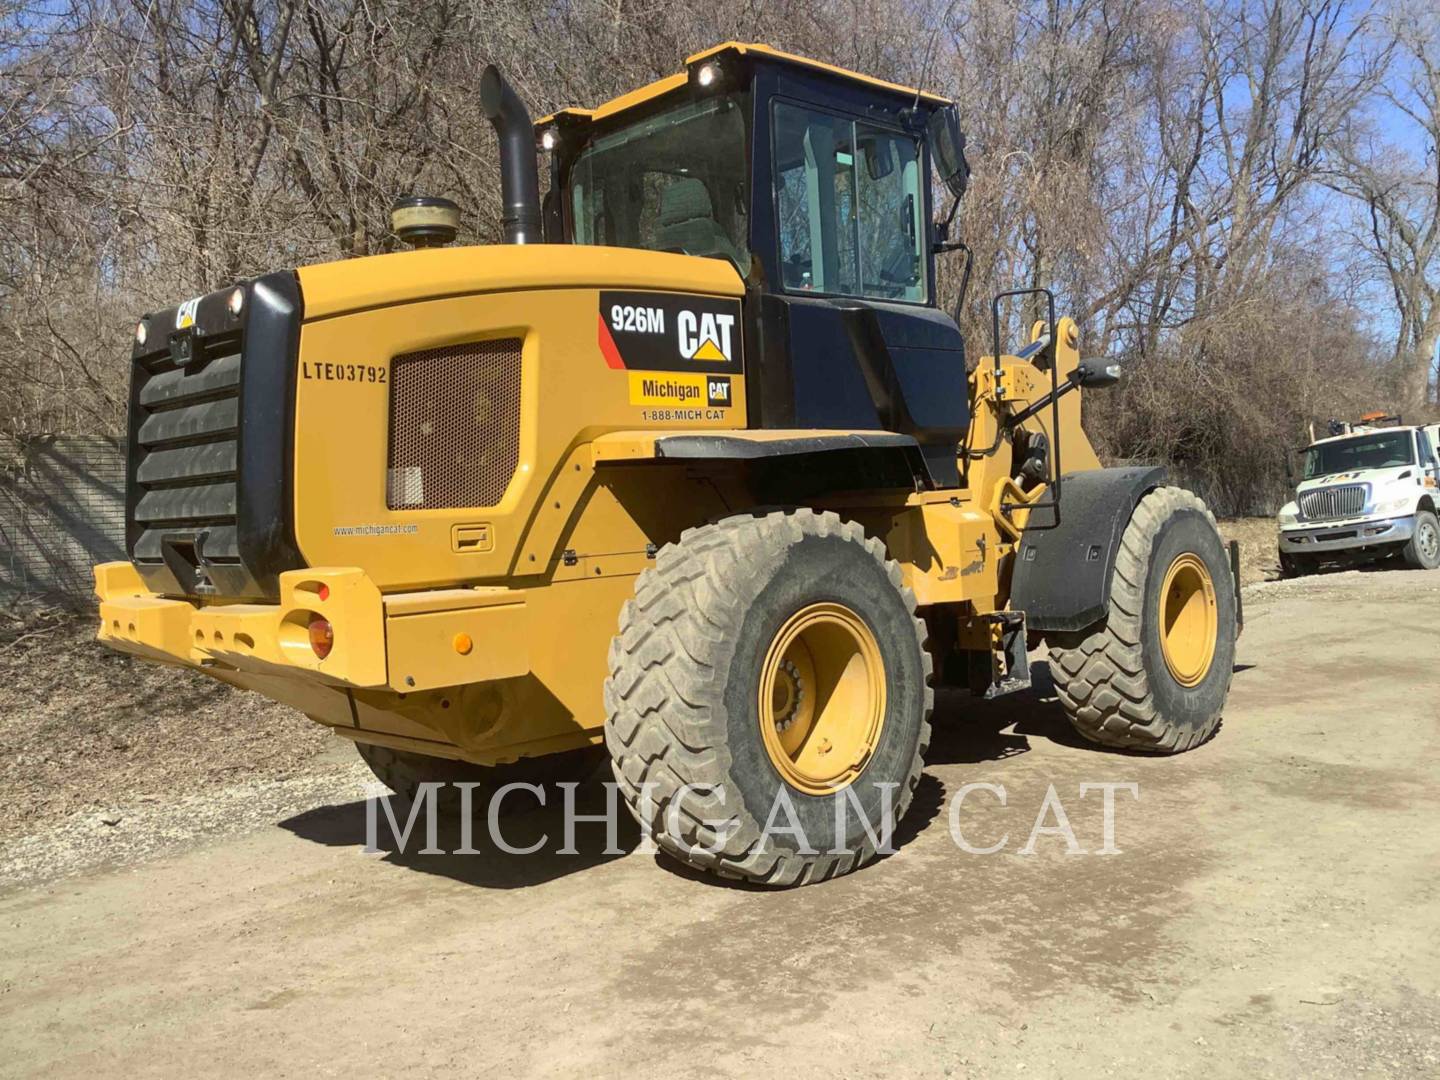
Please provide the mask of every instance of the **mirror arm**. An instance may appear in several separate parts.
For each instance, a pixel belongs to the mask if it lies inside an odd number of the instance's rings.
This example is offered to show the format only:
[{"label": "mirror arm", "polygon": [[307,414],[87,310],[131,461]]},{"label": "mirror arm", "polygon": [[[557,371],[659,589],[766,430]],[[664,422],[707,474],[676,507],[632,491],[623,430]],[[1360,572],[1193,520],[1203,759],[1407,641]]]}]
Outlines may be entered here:
[{"label": "mirror arm", "polygon": [[[1064,396],[1074,389],[1089,386],[1097,388],[1111,386],[1119,379],[1118,365],[1109,365],[1100,369],[1094,368],[1093,363],[1082,361],[1054,391],[1048,392],[1025,408],[1007,417],[1005,424],[1013,428],[1050,406],[1051,402]],[[1040,352],[1050,340],[1047,334],[1017,355],[1020,360]]]},{"label": "mirror arm", "polygon": [[931,255],[942,255],[957,251],[965,252],[965,260],[960,287],[952,312],[952,318],[958,325],[960,321],[973,267],[973,251],[964,241],[952,241],[948,240],[950,228],[956,216],[960,202],[960,196],[955,196],[952,201],[944,221],[932,222],[932,233],[937,239],[931,243]]},{"label": "mirror arm", "polygon": [[960,202],[960,198],[955,196],[943,221],[934,223],[933,230],[938,240],[932,244],[932,254],[942,254],[965,248],[961,242],[948,242],[949,230],[956,216]]},{"label": "mirror arm", "polygon": [[952,312],[952,319],[959,326],[971,277],[971,273],[973,265],[973,252],[967,244],[958,241],[951,245],[947,245],[947,250],[959,250],[964,252],[965,261],[958,293]]}]

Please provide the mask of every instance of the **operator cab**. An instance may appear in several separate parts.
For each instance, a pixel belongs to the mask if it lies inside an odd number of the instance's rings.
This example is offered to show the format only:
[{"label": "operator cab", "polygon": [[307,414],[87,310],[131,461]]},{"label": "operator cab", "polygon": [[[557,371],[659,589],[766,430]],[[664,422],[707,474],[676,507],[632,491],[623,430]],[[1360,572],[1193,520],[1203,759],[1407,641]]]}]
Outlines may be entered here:
[{"label": "operator cab", "polygon": [[543,208],[547,241],[640,248],[728,261],[746,284],[744,336],[749,416],[754,427],[882,431],[911,436],[915,443],[915,479],[931,487],[958,485],[956,450],[970,421],[964,349],[958,326],[935,305],[935,254],[940,236],[930,176],[937,169],[958,198],[968,176],[954,106],[945,99],[759,46],[730,43],[689,58],[686,70],[593,110],[567,109],[535,125],[550,159],[551,188]]}]

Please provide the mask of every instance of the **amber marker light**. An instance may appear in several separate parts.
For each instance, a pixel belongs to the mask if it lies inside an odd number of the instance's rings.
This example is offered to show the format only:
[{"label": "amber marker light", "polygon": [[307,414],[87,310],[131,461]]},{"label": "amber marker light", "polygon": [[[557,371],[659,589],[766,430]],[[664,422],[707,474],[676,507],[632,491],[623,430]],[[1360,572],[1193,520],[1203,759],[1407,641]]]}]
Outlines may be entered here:
[{"label": "amber marker light", "polygon": [[334,639],[333,627],[329,621],[320,615],[312,615],[308,624],[308,632],[310,645],[317,658],[323,660],[329,655],[333,647]]}]

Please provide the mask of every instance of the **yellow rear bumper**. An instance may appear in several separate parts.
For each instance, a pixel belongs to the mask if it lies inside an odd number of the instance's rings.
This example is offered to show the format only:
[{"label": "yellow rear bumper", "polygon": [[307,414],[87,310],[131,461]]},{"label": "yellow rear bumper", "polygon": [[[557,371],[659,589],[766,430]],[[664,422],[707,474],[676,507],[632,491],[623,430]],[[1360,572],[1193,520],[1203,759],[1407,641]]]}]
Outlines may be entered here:
[{"label": "yellow rear bumper", "polygon": [[[278,604],[202,604],[150,594],[129,562],[112,562],[95,567],[100,622],[99,639],[112,648],[158,661],[202,666],[211,663],[274,674],[307,674],[321,681],[361,687],[383,686],[387,684],[383,602],[379,591],[358,568],[293,571],[281,575]],[[323,661],[311,650],[308,623],[317,614],[327,619],[335,629],[334,647]]]},{"label": "yellow rear bumper", "polygon": [[[469,588],[384,596],[359,568],[323,568],[285,572],[280,577],[278,602],[211,604],[150,594],[130,562],[112,562],[95,567],[100,623],[98,638],[110,648],[160,662],[302,678],[333,686],[390,689],[404,693],[517,677],[531,671],[530,614],[524,590]],[[314,614],[324,617],[333,627],[334,647],[322,661],[309,644],[308,625]]]}]

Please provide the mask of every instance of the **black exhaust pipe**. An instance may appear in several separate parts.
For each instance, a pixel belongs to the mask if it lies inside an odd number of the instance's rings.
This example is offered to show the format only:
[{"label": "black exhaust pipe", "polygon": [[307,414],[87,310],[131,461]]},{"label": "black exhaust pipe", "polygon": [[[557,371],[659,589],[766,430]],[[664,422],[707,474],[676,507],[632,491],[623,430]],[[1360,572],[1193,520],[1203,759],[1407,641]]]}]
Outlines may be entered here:
[{"label": "black exhaust pipe", "polygon": [[495,65],[487,65],[481,77],[480,96],[483,111],[494,127],[499,140],[503,224],[507,243],[521,244],[542,242],[541,208],[533,124],[525,106]]}]

